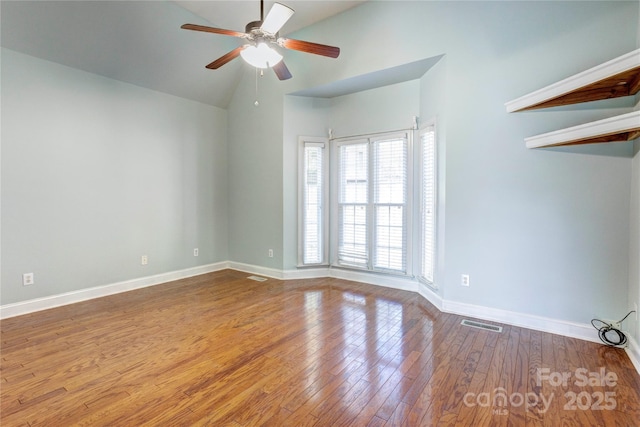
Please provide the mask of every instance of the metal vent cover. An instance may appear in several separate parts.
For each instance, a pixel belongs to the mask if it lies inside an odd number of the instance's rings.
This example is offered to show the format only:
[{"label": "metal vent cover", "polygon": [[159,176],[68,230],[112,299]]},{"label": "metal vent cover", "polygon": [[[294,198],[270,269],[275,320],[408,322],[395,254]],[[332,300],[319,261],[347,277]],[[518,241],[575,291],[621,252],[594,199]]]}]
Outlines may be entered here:
[{"label": "metal vent cover", "polygon": [[269,280],[266,278],[257,276],[253,275],[246,278],[254,281],[263,282]]},{"label": "metal vent cover", "polygon": [[466,326],[473,327],[490,331],[495,332],[501,333],[502,332],[502,328],[503,327],[490,324],[483,323],[471,320],[465,319],[464,318],[461,322],[462,325]]}]

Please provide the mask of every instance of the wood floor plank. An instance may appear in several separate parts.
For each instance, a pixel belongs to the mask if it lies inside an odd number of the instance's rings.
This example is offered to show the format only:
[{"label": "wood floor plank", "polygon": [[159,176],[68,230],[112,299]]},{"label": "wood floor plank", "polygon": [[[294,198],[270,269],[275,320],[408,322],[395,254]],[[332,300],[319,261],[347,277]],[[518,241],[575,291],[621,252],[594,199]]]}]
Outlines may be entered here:
[{"label": "wood floor plank", "polygon": [[519,425],[526,424],[526,417],[527,408],[526,404],[527,398],[528,386],[530,347],[530,331],[526,329],[521,329],[518,334],[519,338],[516,353],[514,368],[509,397],[509,417],[507,423],[510,425]]},{"label": "wood floor plank", "polygon": [[508,335],[503,332],[497,340],[492,352],[490,363],[486,373],[486,377],[482,388],[470,388],[468,392],[472,393],[465,402],[473,408],[473,421],[474,425],[491,425],[494,421],[494,417],[504,417],[501,408],[495,406],[494,401],[499,386],[504,364],[505,357],[507,352]]},{"label": "wood floor plank", "polygon": [[545,409],[543,397],[547,398],[541,394],[542,388],[537,379],[538,373],[542,367],[542,333],[538,331],[530,331],[530,337],[528,353],[529,357],[528,376],[528,381],[526,391],[527,398],[525,402],[525,410],[527,419],[526,424],[537,426],[544,425],[542,424]]},{"label": "wood floor plank", "polygon": [[486,331],[478,331],[478,334],[474,337],[473,345],[469,352],[460,376],[457,380],[452,395],[451,393],[442,414],[438,420],[438,425],[472,424],[475,413],[473,409],[469,404],[469,389],[476,390],[486,381],[486,373],[492,352],[487,351],[483,352],[486,347],[486,343],[489,337],[496,334]]},{"label": "wood floor plank", "polygon": [[[0,424],[4,426],[128,425],[249,426],[423,426],[440,425],[475,426],[640,425],[640,378],[624,351],[597,344],[507,325],[500,334],[460,325],[461,317],[441,312],[417,294],[337,279],[251,281],[241,271],[225,270],[174,282],[4,320],[0,323]],[[576,384],[576,371],[601,372],[616,373],[616,385]],[[539,380],[542,370],[548,374],[568,372],[574,375],[566,385]],[[609,391],[616,408],[592,409],[593,400]],[[519,396],[538,401],[535,406],[517,405]],[[497,396],[502,389],[507,397],[506,403]]]},{"label": "wood floor plank", "polygon": [[[556,421],[555,415],[562,409],[559,405],[559,398],[555,395],[559,392],[547,381],[542,379],[542,370],[536,374],[535,382],[540,385],[540,396],[545,398],[546,400],[542,402],[542,408],[541,413],[544,426],[554,426]],[[552,334],[543,334],[541,336],[541,344],[542,362],[541,369],[555,372],[559,366],[556,362],[555,357],[553,338]]]}]

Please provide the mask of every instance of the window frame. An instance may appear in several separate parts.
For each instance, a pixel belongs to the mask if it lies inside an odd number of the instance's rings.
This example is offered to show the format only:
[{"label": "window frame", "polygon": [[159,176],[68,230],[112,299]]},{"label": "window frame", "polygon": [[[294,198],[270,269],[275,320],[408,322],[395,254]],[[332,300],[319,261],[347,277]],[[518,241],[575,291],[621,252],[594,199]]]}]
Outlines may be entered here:
[{"label": "window frame", "polygon": [[[414,130],[407,129],[398,131],[366,134],[358,136],[330,139],[330,176],[331,186],[329,191],[330,195],[330,263],[332,267],[346,268],[355,270],[409,277],[412,276],[413,264],[413,198],[413,148]],[[396,138],[406,140],[405,188],[404,219],[404,253],[405,259],[404,270],[399,270],[375,267],[374,263],[376,240],[375,208],[380,204],[374,201],[374,149],[375,141],[387,141]],[[340,166],[339,155],[340,147],[345,145],[360,144],[366,142],[368,146],[368,199],[366,203],[367,209],[367,267],[339,262],[339,212],[341,204],[340,199]]]},{"label": "window frame", "polygon": [[[329,160],[329,138],[323,137],[299,136],[298,141],[298,233],[298,242],[297,261],[298,267],[302,267],[325,266],[329,265],[329,195],[330,191],[329,184],[329,173],[330,169]],[[321,229],[319,240],[322,244],[321,257],[320,262],[314,263],[305,263],[305,204],[306,199],[305,184],[305,151],[307,147],[322,147],[322,152],[321,203],[321,219],[320,217]]]}]

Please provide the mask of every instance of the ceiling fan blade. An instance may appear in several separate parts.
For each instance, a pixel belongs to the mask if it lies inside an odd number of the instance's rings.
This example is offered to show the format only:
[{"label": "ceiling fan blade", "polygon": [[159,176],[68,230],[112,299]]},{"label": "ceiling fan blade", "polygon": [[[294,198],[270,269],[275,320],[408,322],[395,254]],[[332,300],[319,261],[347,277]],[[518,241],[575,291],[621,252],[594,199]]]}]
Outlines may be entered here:
[{"label": "ceiling fan blade", "polygon": [[268,33],[272,34],[276,34],[292,16],[294,12],[294,10],[286,6],[279,3],[274,3],[274,4],[264,20],[261,26],[261,30]]},{"label": "ceiling fan blade", "polygon": [[340,48],[321,44],[298,40],[282,38],[278,40],[278,44],[283,47],[288,49],[300,51],[313,54],[325,56],[333,58],[337,58],[340,53]]},{"label": "ceiling fan blade", "polygon": [[292,76],[290,72],[285,64],[283,60],[279,61],[276,65],[272,67],[279,80],[286,80],[291,78]]},{"label": "ceiling fan blade", "polygon": [[247,38],[245,33],[229,30],[211,27],[193,24],[185,24],[180,27],[183,29],[220,34],[243,38]]},{"label": "ceiling fan blade", "polygon": [[246,49],[246,44],[245,46],[241,46],[231,51],[219,58],[207,65],[206,68],[211,69],[217,69],[239,56],[242,50]]}]

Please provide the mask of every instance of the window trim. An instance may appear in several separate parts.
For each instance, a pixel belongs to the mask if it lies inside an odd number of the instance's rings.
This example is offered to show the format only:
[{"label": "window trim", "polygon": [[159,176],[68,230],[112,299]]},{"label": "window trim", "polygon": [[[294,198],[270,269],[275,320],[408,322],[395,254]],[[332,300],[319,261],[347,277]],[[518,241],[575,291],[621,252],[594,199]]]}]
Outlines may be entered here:
[{"label": "window trim", "polygon": [[[329,176],[330,167],[329,162],[329,139],[325,137],[299,136],[298,139],[298,203],[297,228],[298,236],[297,267],[329,266],[329,196],[330,190],[329,185],[330,181]],[[309,146],[322,148],[322,194],[321,198],[322,202],[322,216],[321,221],[322,225],[321,236],[322,246],[321,261],[317,263],[304,263],[304,256],[305,232],[304,212],[305,190],[304,186],[305,148]]]},{"label": "window trim", "polygon": [[[441,181],[439,163],[439,149],[437,123],[434,118],[422,124],[418,131],[416,149],[417,147],[418,184],[418,199],[419,207],[417,211],[419,216],[417,223],[420,237],[418,240],[418,250],[416,254],[419,258],[419,262],[416,263],[415,269],[417,279],[434,290],[439,289],[436,283],[437,279],[439,246],[440,233],[439,231],[441,203],[440,196],[440,185]],[[424,180],[424,152],[422,144],[422,136],[431,129],[434,135],[433,160],[433,178],[434,182],[433,195],[434,202],[433,223],[433,240],[432,244],[433,258],[432,264],[433,269],[432,274],[432,280],[428,280],[423,274],[424,246],[423,236],[424,194],[424,190],[423,186]]]}]

